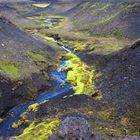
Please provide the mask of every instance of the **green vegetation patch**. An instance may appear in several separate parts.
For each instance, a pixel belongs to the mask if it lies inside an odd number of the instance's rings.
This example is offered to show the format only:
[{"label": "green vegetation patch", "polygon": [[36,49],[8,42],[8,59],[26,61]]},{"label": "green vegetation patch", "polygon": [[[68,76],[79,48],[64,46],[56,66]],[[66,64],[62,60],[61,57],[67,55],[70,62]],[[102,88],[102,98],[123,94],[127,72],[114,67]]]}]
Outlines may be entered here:
[{"label": "green vegetation patch", "polygon": [[12,128],[16,129],[23,125],[23,122],[24,121],[20,120],[16,123],[15,122],[12,124]]},{"label": "green vegetation patch", "polygon": [[52,135],[56,130],[58,130],[60,124],[60,120],[57,118],[53,118],[55,119],[47,119],[42,122],[38,124],[36,124],[33,122],[34,123],[30,124],[28,128],[26,128],[22,134],[15,139],[19,140],[26,140],[24,139],[29,140],[47,140],[51,134]]},{"label": "green vegetation patch", "polygon": [[20,69],[18,65],[17,67],[17,65],[13,63],[8,60],[0,60],[0,72],[2,72],[11,77],[12,78],[16,79],[20,77],[19,70]]},{"label": "green vegetation patch", "polygon": [[104,110],[97,113],[98,117],[103,119],[106,120],[111,120],[112,119],[113,109],[107,109],[109,110]]},{"label": "green vegetation patch", "polygon": [[51,4],[47,3],[39,3],[35,4],[32,4],[33,6],[41,8],[45,8],[49,6]]},{"label": "green vegetation patch", "polygon": [[0,124],[3,120],[2,117],[1,119],[0,117]]},{"label": "green vegetation patch", "polygon": [[39,104],[37,103],[33,104],[28,107],[29,112],[30,111],[36,112],[38,109]]},{"label": "green vegetation patch", "polygon": [[46,61],[46,58],[42,55],[37,53],[30,50],[28,50],[27,53],[27,55],[35,61]]},{"label": "green vegetation patch", "polygon": [[70,53],[68,53],[67,56],[69,60],[68,65],[66,68],[68,71],[66,81],[72,84],[73,86],[74,91],[75,89],[76,94],[86,94],[90,95],[93,94],[94,88],[93,80],[94,76],[94,70],[93,70],[83,62],[75,55]]},{"label": "green vegetation patch", "polygon": [[119,38],[120,38],[124,37],[124,33],[120,30],[115,29],[114,32],[113,30],[111,34],[116,37]]}]

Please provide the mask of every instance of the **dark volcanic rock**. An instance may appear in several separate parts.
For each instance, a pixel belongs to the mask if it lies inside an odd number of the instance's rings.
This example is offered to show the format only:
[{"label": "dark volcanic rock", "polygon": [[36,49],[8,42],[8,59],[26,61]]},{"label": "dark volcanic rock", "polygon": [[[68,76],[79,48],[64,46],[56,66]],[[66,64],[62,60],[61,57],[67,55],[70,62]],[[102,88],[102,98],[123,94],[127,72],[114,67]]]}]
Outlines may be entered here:
[{"label": "dark volcanic rock", "polygon": [[0,115],[4,113],[9,110],[9,108],[13,107],[14,105],[14,100],[11,100],[12,96],[14,98],[15,95],[14,95],[12,90],[11,89],[13,88],[13,84],[11,80],[9,78],[2,75],[0,75]]},{"label": "dark volcanic rock", "polygon": [[92,133],[89,129],[89,125],[86,119],[79,117],[66,117],[64,121],[62,123],[60,127],[60,130],[59,130],[48,139],[51,140],[101,140],[101,137],[98,135],[96,135],[92,134]]},{"label": "dark volcanic rock", "polygon": [[18,105],[28,101],[33,100],[36,96],[40,94],[40,92],[50,88],[50,84],[49,86],[48,81],[39,74],[32,74],[32,79],[30,79],[30,78],[17,81],[14,81],[4,75],[0,75],[0,116],[2,116],[12,108]]},{"label": "dark volcanic rock", "polygon": [[[89,125],[88,121],[84,118],[80,117],[66,117],[62,122],[62,123],[59,130],[56,132],[51,136],[50,136],[49,140],[106,140],[100,136],[102,135],[100,135],[96,134],[90,131],[89,129]],[[136,136],[132,136],[134,137],[118,137],[110,138],[110,140],[140,140],[140,137]]]},{"label": "dark volcanic rock", "polygon": [[98,89],[102,92],[103,96],[103,101],[106,102],[117,111],[118,118],[127,117],[131,118],[130,124],[131,122],[132,131],[136,130],[140,131],[140,120],[139,116],[140,104],[140,46],[139,42],[136,42],[132,47],[126,48],[114,54],[108,56],[105,67],[100,71],[102,71],[102,75],[95,81],[97,81],[96,85]]}]

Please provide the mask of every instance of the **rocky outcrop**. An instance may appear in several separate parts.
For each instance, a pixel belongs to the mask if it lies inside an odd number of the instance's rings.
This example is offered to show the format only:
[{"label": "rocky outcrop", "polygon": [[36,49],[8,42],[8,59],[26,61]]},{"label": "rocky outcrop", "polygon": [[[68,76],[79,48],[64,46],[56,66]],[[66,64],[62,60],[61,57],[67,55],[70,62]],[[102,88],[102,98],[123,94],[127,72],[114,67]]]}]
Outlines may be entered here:
[{"label": "rocky outcrop", "polygon": [[89,129],[89,125],[86,119],[85,119],[81,117],[66,117],[62,123],[59,130],[50,137],[49,140],[102,140],[100,136],[101,135],[93,134]]},{"label": "rocky outcrop", "polygon": [[[88,122],[85,118],[79,117],[66,117],[62,122],[62,123],[59,130],[51,136],[50,136],[49,140],[106,140],[103,138],[98,134],[96,134],[90,131],[89,128],[90,127]],[[134,137],[123,137],[125,138],[118,137],[110,138],[110,140],[140,140],[140,137],[136,136],[132,136]]]}]

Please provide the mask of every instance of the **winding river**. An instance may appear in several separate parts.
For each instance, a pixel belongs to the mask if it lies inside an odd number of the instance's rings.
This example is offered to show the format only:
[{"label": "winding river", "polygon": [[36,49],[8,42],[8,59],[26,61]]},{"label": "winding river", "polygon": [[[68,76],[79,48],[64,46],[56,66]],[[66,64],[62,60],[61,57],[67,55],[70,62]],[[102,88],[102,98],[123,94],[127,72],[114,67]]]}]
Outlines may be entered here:
[{"label": "winding river", "polygon": [[[53,91],[50,92],[46,91],[37,97],[34,101],[30,102],[17,106],[8,112],[8,115],[6,119],[1,123],[0,128],[0,134],[3,138],[13,136],[17,136],[23,132],[19,132],[19,130],[11,127],[14,122],[18,122],[19,119],[20,121],[20,116],[27,110],[29,106],[35,103],[39,103],[44,102],[44,101],[53,99],[61,96],[61,97],[66,96],[73,94],[74,94],[74,92],[71,85],[66,83],[65,81],[67,73],[64,70],[63,72],[63,68],[67,66],[68,62],[69,61],[65,60],[61,62],[59,67],[55,70],[51,70],[49,74],[51,78],[56,79],[51,81],[50,81],[54,88]],[[73,53],[69,49],[64,46],[66,45],[61,45],[61,46],[66,52]],[[62,84],[64,85],[63,87],[61,86]]]}]

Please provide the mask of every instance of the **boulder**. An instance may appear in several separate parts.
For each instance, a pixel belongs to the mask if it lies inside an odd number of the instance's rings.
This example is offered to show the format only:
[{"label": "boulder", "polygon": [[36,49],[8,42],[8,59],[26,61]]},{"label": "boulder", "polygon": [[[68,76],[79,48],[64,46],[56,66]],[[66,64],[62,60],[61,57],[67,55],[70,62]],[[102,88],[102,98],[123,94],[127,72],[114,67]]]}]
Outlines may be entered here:
[{"label": "boulder", "polygon": [[50,136],[49,140],[102,140],[100,136],[96,134],[96,135],[92,133],[89,129],[89,124],[86,119],[85,119],[81,117],[66,117],[62,122],[62,123],[59,130],[51,136]]}]

